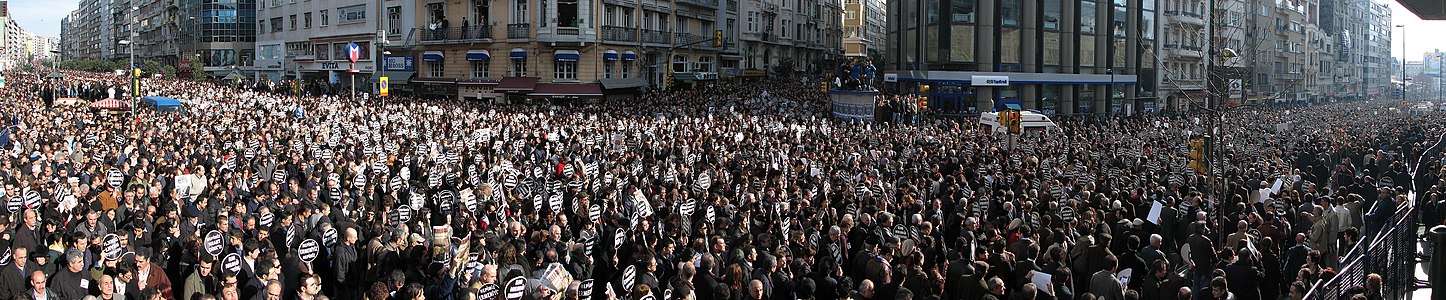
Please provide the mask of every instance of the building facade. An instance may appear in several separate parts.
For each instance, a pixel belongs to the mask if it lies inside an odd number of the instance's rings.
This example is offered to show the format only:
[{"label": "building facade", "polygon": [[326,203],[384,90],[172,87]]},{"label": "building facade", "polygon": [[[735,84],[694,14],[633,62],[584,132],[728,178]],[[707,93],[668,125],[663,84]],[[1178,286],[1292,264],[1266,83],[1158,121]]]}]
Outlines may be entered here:
[{"label": "building facade", "polygon": [[[179,1],[175,20],[179,22],[180,38],[177,47],[181,57],[176,63],[187,62],[193,59],[200,60],[204,71],[210,76],[225,76],[233,72],[244,75],[251,74],[255,55],[255,41],[259,23],[256,17],[257,8],[264,1],[271,5],[279,5],[284,2],[305,2],[293,0],[196,0],[192,1]],[[165,0],[128,0],[144,2],[154,1],[169,2]],[[189,70],[190,66],[183,64],[177,68]]]},{"label": "building facade", "polygon": [[61,36],[63,47],[62,60],[101,60],[110,58],[115,46],[113,34],[113,16],[110,12],[111,0],[82,0],[77,10],[73,11],[62,21]]},{"label": "building facade", "polygon": [[1206,28],[1207,24],[1208,4],[1204,1],[1180,0],[1164,0],[1160,2],[1163,39],[1161,57],[1162,57],[1160,77],[1161,81],[1160,89],[1161,109],[1167,111],[1185,111],[1193,107],[1204,107],[1208,94],[1205,83],[1207,71],[1205,58],[1208,41]]},{"label": "building facade", "polygon": [[1024,109],[1036,109],[1050,114],[1105,113],[1123,114],[1156,110],[1157,75],[1159,68],[1159,14],[1156,0],[1054,0],[1032,1],[1008,0],[970,0],[924,1],[890,0],[886,9],[888,23],[884,73],[885,89],[926,96],[928,109],[935,113],[965,117],[973,113],[992,110],[997,104],[1017,101]]},{"label": "building facade", "polygon": [[849,56],[883,57],[883,45],[886,39],[884,32],[887,20],[884,15],[884,4],[882,0],[845,0],[843,6],[843,22],[845,54]]},{"label": "building facade", "polygon": [[788,1],[789,10],[772,9],[775,29],[788,25],[788,39],[777,36],[765,40],[761,34],[764,21],[757,16],[769,8],[758,1],[740,0],[656,0],[548,1],[526,0],[490,1],[453,1],[417,0],[410,9],[398,9],[399,16],[394,18],[390,7],[388,23],[399,24],[399,41],[386,46],[385,71],[392,89],[433,97],[486,100],[508,100],[522,98],[598,98],[635,94],[644,89],[654,89],[763,75],[770,64],[777,67],[782,60],[788,73],[810,71],[821,59],[842,54],[842,19],[834,17],[842,14],[841,4],[826,0]]},{"label": "building facade", "polygon": [[[370,92],[372,79],[378,75],[383,50],[379,47],[387,38],[377,33],[393,33],[393,39],[401,40],[401,28],[387,28],[387,16],[382,5],[392,5],[384,9],[394,17],[402,17],[401,9],[411,10],[413,1],[327,0],[308,1],[263,1],[257,7],[257,38],[254,64],[256,80],[273,81],[286,78],[324,81],[343,87],[355,86],[364,87],[361,92]],[[358,60],[353,64],[348,48],[352,43],[357,45]]]}]

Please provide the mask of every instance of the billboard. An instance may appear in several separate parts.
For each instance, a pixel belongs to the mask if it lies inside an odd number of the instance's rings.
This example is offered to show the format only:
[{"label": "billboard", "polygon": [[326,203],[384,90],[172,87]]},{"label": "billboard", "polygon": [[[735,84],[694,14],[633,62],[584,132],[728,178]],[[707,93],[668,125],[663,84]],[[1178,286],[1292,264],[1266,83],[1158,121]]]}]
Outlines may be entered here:
[{"label": "billboard", "polygon": [[1427,75],[1441,75],[1441,53],[1437,52],[1429,53],[1424,54],[1422,74]]}]

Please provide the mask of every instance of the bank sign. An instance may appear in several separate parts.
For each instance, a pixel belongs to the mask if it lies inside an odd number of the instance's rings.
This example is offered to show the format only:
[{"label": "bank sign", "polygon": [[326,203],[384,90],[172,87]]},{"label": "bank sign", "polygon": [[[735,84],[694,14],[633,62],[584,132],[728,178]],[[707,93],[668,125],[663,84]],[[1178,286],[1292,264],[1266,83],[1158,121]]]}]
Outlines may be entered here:
[{"label": "bank sign", "polygon": [[385,56],[385,69],[388,71],[396,71],[415,72],[414,57],[408,56]]},{"label": "bank sign", "polygon": [[1009,76],[971,76],[971,86],[1009,86]]}]

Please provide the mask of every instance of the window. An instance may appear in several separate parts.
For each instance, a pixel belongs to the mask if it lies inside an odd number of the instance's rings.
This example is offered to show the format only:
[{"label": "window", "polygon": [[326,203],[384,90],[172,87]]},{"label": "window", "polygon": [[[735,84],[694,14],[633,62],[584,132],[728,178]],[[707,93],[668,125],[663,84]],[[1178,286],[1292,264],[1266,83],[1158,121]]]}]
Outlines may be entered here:
[{"label": "window", "polygon": [[695,71],[700,72],[712,72],[713,62],[713,56],[703,56],[698,59],[698,61],[695,65]]},{"label": "window", "polygon": [[489,65],[489,61],[472,61],[472,74],[471,74],[473,78],[485,78],[489,77],[489,71],[488,73]]},{"label": "window", "polygon": [[282,18],[280,17],[275,17],[270,20],[271,32],[273,33],[281,31],[284,29],[282,22]]},{"label": "window", "polygon": [[786,38],[788,37],[787,30],[789,28],[790,22],[789,20],[783,20],[781,29],[780,33],[780,37]]},{"label": "window", "polygon": [[672,65],[672,72],[687,72],[688,68],[688,60],[687,56],[681,55],[676,55],[674,61]]},{"label": "window", "polygon": [[330,60],[330,45],[325,43],[316,44],[315,48],[316,58],[314,58],[318,61],[325,61]]},{"label": "window", "polygon": [[1095,2],[1091,1],[1080,1],[1080,32],[1084,34],[1094,34],[1097,16],[1097,11]]},{"label": "window", "polygon": [[473,11],[472,9],[474,24],[481,25],[489,24],[490,16],[490,6],[491,0],[474,0],[472,3]]},{"label": "window", "polygon": [[511,66],[509,70],[509,77],[522,77],[527,76],[527,63],[526,59],[512,59],[511,62]]},{"label": "window", "polygon": [[557,0],[557,10],[556,14],[557,26],[562,27],[578,27],[582,25],[583,18],[580,18],[578,0]]},{"label": "window", "polygon": [[512,10],[512,24],[521,24],[529,22],[528,13],[528,0],[516,0]]},{"label": "window", "polygon": [[634,62],[625,60],[621,62],[620,78],[628,78],[631,76],[630,75],[632,64]]},{"label": "window", "polygon": [[308,12],[303,14],[303,20],[304,28],[310,28],[312,25],[312,13]]},{"label": "window", "polygon": [[298,19],[297,15],[294,14],[289,16],[289,25],[290,30],[294,30],[293,31],[297,29],[297,23]]},{"label": "window", "polygon": [[605,61],[604,64],[604,78],[613,78],[614,76],[614,70],[615,66],[613,61]]},{"label": "window", "polygon": [[1113,6],[1113,18],[1112,29],[1114,37],[1126,37],[1126,25],[1128,20],[1124,6]]},{"label": "window", "polygon": [[342,61],[349,61],[349,55],[347,52],[347,43],[335,43],[332,45],[332,49],[333,53],[332,56],[335,60]]},{"label": "window", "polygon": [[400,34],[402,29],[401,14],[401,7],[399,6],[387,7],[388,30],[388,34]]},{"label": "window", "polygon": [[1044,28],[1050,30],[1058,30],[1062,13],[1061,0],[1044,0]]},{"label": "window", "polygon": [[1020,20],[1020,0],[1000,0],[1000,24],[1004,26],[1019,26]]},{"label": "window", "polygon": [[747,32],[758,32],[758,11],[748,11],[747,16]]},{"label": "window", "polygon": [[339,18],[338,24],[346,24],[364,22],[367,16],[366,11],[366,5],[357,5],[346,7],[338,8]]},{"label": "window", "polygon": [[370,41],[359,41],[355,42],[358,46],[360,54],[359,57],[359,61],[367,61],[371,60],[372,51],[370,45]]},{"label": "window", "polygon": [[286,45],[287,51],[286,56],[312,55],[313,53],[311,48],[312,44],[305,42],[287,42]]},{"label": "window", "polygon": [[320,10],[319,14],[320,22],[320,26],[328,26],[329,24],[329,17],[328,10],[322,9],[324,10]]},{"label": "window", "polygon": [[578,77],[577,67],[578,63],[574,61],[557,61],[553,63],[555,67],[554,79],[559,80],[575,81]]},{"label": "window", "polygon": [[444,63],[441,61],[427,61],[428,71],[428,77],[437,78],[444,77]]}]

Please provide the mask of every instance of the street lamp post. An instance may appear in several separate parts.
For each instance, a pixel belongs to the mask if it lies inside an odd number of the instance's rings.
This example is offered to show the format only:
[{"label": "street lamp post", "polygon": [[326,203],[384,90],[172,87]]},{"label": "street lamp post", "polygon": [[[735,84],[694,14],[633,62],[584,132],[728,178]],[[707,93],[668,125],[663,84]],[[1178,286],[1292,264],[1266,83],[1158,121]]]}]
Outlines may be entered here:
[{"label": "street lamp post", "polygon": [[1107,110],[1106,116],[1112,117],[1115,112],[1114,106],[1115,81],[1115,74],[1112,68],[1108,68],[1107,72],[1110,76],[1110,82],[1108,85],[1108,98],[1106,106],[1108,111]]},{"label": "street lamp post", "polygon": [[1406,99],[1406,95],[1407,91],[1406,89],[1407,83],[1406,66],[1406,57],[1407,53],[1406,48],[1406,29],[1404,24],[1399,24],[1394,27],[1401,28],[1402,36],[1401,34],[1402,42],[1402,50],[1401,73],[1402,77],[1401,84],[1401,100],[1404,102]]},{"label": "street lamp post", "polygon": [[[128,46],[129,58],[128,70],[131,76],[130,96],[132,103],[130,110],[130,114],[134,117],[135,116],[136,96],[139,91],[138,77],[139,69],[135,65],[134,40],[122,40],[118,43]],[[133,29],[131,33],[133,39],[134,39],[135,33]]]}]

